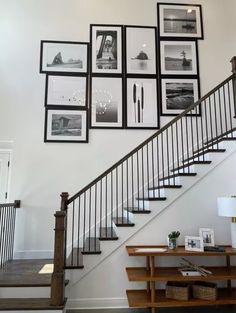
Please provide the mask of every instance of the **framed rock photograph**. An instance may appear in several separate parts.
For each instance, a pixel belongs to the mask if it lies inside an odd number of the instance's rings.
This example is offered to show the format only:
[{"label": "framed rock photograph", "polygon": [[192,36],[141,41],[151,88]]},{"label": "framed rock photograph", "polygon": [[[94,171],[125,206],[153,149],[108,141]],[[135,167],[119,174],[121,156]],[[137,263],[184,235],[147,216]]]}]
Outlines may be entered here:
[{"label": "framed rock photograph", "polygon": [[92,52],[91,53],[91,69],[92,73],[109,74],[121,74],[123,65],[122,64],[123,57],[122,53],[123,49],[122,44],[123,41],[122,36],[123,30],[123,26],[119,25],[97,25],[92,24],[94,25],[90,25],[90,39]]},{"label": "framed rock photograph", "polygon": [[88,43],[82,42],[53,41],[48,41],[44,40],[46,41],[41,41],[40,62],[40,73],[74,73],[87,74],[88,70]]},{"label": "framed rock photograph", "polygon": [[214,230],[209,228],[200,228],[199,231],[199,236],[203,238],[203,241],[204,247],[207,246],[215,246],[214,235]]},{"label": "framed rock photograph", "polygon": [[203,252],[204,250],[203,239],[202,237],[192,236],[185,236],[185,250],[190,251]]},{"label": "framed rock photograph", "polygon": [[129,74],[156,75],[157,71],[156,65],[157,37],[156,27],[140,26],[125,26],[126,63],[126,73]]},{"label": "framed rock photograph", "polygon": [[118,77],[92,77],[91,82],[91,106],[90,110],[91,116],[90,115],[91,120],[90,125],[91,128],[123,128],[123,87],[122,78]]},{"label": "framed rock photograph", "polygon": [[160,41],[161,65],[161,75],[198,75],[198,63],[197,42],[195,41]]},{"label": "framed rock photograph", "polygon": [[88,124],[87,111],[82,109],[78,110],[71,110],[46,108],[45,125],[45,129],[44,142],[63,142],[88,143]]},{"label": "framed rock photograph", "polygon": [[148,78],[127,78],[126,83],[126,127],[129,128],[151,129],[155,129],[159,128],[159,116],[158,112],[157,89],[157,83],[156,79]]},{"label": "framed rock photograph", "polygon": [[[182,113],[185,110],[191,105],[199,100],[199,86],[198,79],[193,79],[171,78],[166,79],[162,79],[161,82],[162,87],[161,90],[161,115],[166,115],[175,116]],[[190,114],[192,115],[199,116],[201,112],[200,112],[199,106]]]},{"label": "framed rock photograph", "polygon": [[192,38],[203,39],[203,31],[202,14],[202,10],[201,5],[189,4],[177,4],[158,3],[157,7],[159,26],[159,33],[160,37],[173,37]]},{"label": "framed rock photograph", "polygon": [[87,107],[87,76],[72,76],[50,75],[46,75],[46,81],[45,106],[72,106]]}]

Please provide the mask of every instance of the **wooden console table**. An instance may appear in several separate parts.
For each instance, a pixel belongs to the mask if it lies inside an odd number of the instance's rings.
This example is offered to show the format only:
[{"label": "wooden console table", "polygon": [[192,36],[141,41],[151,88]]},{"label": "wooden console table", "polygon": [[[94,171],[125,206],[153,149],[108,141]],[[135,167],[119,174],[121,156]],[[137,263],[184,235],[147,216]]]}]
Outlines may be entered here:
[{"label": "wooden console table", "polygon": [[[139,256],[146,257],[146,267],[131,267],[126,268],[129,281],[146,282],[146,289],[142,290],[127,290],[127,294],[129,305],[130,307],[143,308],[151,308],[152,313],[155,313],[155,308],[164,307],[177,307],[198,306],[236,304],[236,288],[231,288],[231,280],[236,280],[236,266],[231,266],[230,261],[230,256],[236,256],[236,250],[228,246],[225,246],[225,252],[200,252],[186,251],[183,246],[173,250],[168,249],[164,252],[158,252],[154,249],[162,248],[166,248],[166,246],[144,246],[126,246],[129,256]],[[190,299],[187,301],[168,299],[165,296],[165,290],[157,289],[155,287],[155,282],[166,281],[227,281],[227,287],[218,289],[218,297],[216,301],[210,301],[198,299]],[[212,275],[202,276],[184,276],[178,271],[178,267],[155,267],[155,257],[161,257],[176,256],[184,256],[225,257],[225,266],[217,267],[204,267],[212,272]]]}]

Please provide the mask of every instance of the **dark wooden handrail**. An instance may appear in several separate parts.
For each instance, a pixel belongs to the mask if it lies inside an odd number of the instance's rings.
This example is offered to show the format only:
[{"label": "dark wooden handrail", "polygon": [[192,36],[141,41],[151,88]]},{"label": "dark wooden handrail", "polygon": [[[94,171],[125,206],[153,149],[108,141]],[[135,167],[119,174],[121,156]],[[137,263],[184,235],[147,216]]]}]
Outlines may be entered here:
[{"label": "dark wooden handrail", "polygon": [[67,206],[95,184],[102,179],[108,174],[124,162],[129,158],[136,153],[155,138],[172,126],[175,123],[190,112],[201,104],[201,103],[212,95],[219,89],[226,84],[232,79],[236,76],[235,72],[231,75],[221,83],[214,88],[199,100],[191,105],[184,111],[160,129],[139,145],[125,156],[104,172],[100,175],[94,180],[86,186],[73,196],[67,200]]},{"label": "dark wooden handrail", "polygon": [[3,208],[10,207],[20,208],[21,202],[20,200],[15,200],[14,203],[10,203],[0,204],[0,208],[2,208],[5,207]]}]

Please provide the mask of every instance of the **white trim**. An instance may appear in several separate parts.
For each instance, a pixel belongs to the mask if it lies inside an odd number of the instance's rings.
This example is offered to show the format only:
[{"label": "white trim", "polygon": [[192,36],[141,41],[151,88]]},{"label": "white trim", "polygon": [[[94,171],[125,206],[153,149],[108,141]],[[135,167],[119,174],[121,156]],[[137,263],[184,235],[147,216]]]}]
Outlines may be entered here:
[{"label": "white trim", "polygon": [[83,298],[81,299],[70,299],[68,300],[66,305],[66,309],[94,309],[123,308],[129,308],[127,298]]},{"label": "white trim", "polygon": [[14,259],[52,259],[53,257],[53,250],[25,250],[23,251],[15,251],[14,254]]}]

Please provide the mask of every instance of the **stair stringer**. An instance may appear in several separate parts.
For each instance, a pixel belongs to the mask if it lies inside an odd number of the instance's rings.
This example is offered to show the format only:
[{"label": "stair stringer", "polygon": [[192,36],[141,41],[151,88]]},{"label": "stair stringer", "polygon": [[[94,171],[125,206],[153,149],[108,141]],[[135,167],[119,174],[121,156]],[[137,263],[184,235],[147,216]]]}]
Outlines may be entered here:
[{"label": "stair stringer", "polygon": [[197,176],[191,177],[178,177],[175,181],[183,186],[181,189],[175,189],[165,190],[165,194],[167,197],[167,201],[145,201],[146,206],[151,210],[150,214],[137,215],[133,214],[132,219],[135,223],[134,227],[115,228],[119,239],[116,241],[101,241],[101,249],[102,253],[99,255],[84,255],[83,257],[84,269],[76,270],[66,270],[66,278],[69,279],[69,284],[67,287],[67,291],[84,278],[94,269],[98,266],[114,252],[130,239],[171,205],[178,199],[181,197],[189,190],[198,183],[206,176],[210,174],[213,170],[227,159],[234,153],[236,152],[236,142],[232,141],[223,141],[221,147],[227,150],[223,153],[213,153],[211,152],[207,154],[212,163],[207,165],[197,164],[193,166],[196,168]]}]

